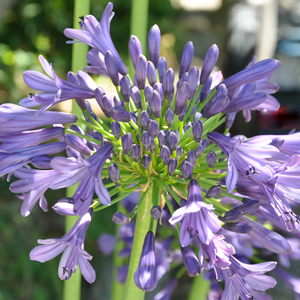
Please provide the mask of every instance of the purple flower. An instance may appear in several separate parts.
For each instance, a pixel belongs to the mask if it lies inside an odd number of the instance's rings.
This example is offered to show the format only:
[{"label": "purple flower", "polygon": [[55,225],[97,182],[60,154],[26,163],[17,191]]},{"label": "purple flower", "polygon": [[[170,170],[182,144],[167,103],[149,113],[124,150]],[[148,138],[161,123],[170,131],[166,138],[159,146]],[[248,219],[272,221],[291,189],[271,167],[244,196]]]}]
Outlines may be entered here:
[{"label": "purple flower", "polygon": [[223,269],[227,268],[231,263],[230,258],[235,252],[234,247],[230,244],[224,241],[224,236],[220,235],[221,236],[214,235],[210,241],[209,245],[203,244],[198,236],[196,237],[196,241],[199,247],[199,255],[198,253],[200,264],[202,269],[208,269],[206,270],[215,269],[216,276],[218,273],[216,267]]},{"label": "purple flower", "polygon": [[[74,39],[78,39],[79,41],[88,45],[95,49],[104,55],[108,50],[112,52],[117,64],[118,72],[124,75],[128,73],[128,71],[124,63],[116,50],[110,35],[110,23],[114,15],[114,11],[112,13],[113,5],[110,1],[104,10],[100,23],[94,16],[90,15],[85,17],[81,24],[82,30],[68,28],[64,30],[64,34],[69,38]],[[69,44],[76,42],[77,41],[68,41]]]},{"label": "purple flower", "polygon": [[49,125],[58,124],[65,124],[72,123],[77,121],[77,116],[67,113],[50,111],[44,112],[38,115],[36,110],[25,108],[24,107],[9,103],[0,105],[0,117],[1,131],[0,136],[9,133],[19,133],[26,130],[30,130]]},{"label": "purple flower", "polygon": [[227,189],[231,192],[235,188],[239,174],[246,177],[250,176],[257,180],[266,181],[272,177],[272,169],[268,164],[267,158],[274,156],[279,150],[275,147],[270,145],[271,140],[263,136],[259,136],[246,140],[240,137],[237,139],[228,137],[216,132],[208,132],[208,138],[222,149],[226,155],[228,160],[228,164],[226,182]]},{"label": "purple flower", "polygon": [[156,261],[155,256],[155,239],[154,235],[152,231],[148,231],[145,237],[143,247],[139,264],[137,269],[134,275],[134,279],[136,286],[144,291],[151,291],[155,289],[157,285]]},{"label": "purple flower", "polygon": [[100,201],[104,205],[110,205],[110,196],[102,181],[102,170],[105,162],[113,150],[113,146],[109,143],[104,145],[91,156],[84,160],[72,158],[56,157],[52,160],[51,165],[53,169],[61,173],[50,185],[50,189],[58,189],[71,186],[77,182],[80,181],[80,182],[72,198],[74,201],[74,211],[81,216],[87,212],[92,202],[94,193],[95,191]]},{"label": "purple flower", "polygon": [[94,282],[96,277],[96,273],[88,261],[93,257],[84,250],[84,241],[87,230],[92,218],[93,212],[91,208],[87,213],[80,217],[76,223],[68,233],[61,238],[42,240],[38,240],[38,243],[43,245],[34,248],[30,253],[30,259],[38,261],[43,263],[55,257],[63,252],[58,269],[58,275],[63,280],[68,280],[72,274],[76,271],[78,264],[83,277],[90,283]]},{"label": "purple flower", "polygon": [[247,283],[251,288],[261,291],[266,291],[267,289],[272,288],[276,285],[276,280],[272,277],[263,274],[275,268],[277,262],[268,262],[251,265],[243,263],[239,261],[236,258],[230,257],[231,263],[228,270],[222,270],[223,275],[225,282],[225,288],[221,300],[238,300],[240,296],[242,300],[243,299],[253,299],[246,287]]},{"label": "purple flower", "polygon": [[15,149],[38,145],[49,140],[62,136],[64,132],[64,129],[60,127],[52,127],[50,128],[45,128],[32,131],[25,131],[18,133],[13,134],[4,132],[0,134],[0,140],[1,144],[0,146],[0,150],[4,150],[7,151]]},{"label": "purple flower", "polygon": [[76,98],[94,98],[94,90],[84,85],[80,85],[60,79],[53,70],[52,65],[48,63],[46,59],[40,54],[39,59],[45,71],[51,78],[50,78],[39,72],[35,71],[24,71],[24,80],[27,85],[31,88],[38,91],[42,91],[42,93],[33,93],[28,96],[20,101],[20,104],[26,107],[33,107],[43,105],[39,112],[40,113],[46,110],[52,106],[60,102],[71,99]]},{"label": "purple flower", "polygon": [[180,230],[180,236],[179,238],[181,247],[187,247],[193,240],[196,235],[202,243],[208,245],[213,237],[213,233],[217,233],[221,227],[220,223],[216,215],[212,211],[214,208],[212,204],[206,204],[203,200],[200,186],[196,180],[191,180],[189,184],[188,197],[187,202],[185,206],[180,208],[175,211],[172,217],[169,221],[172,225],[176,223],[181,221]]},{"label": "purple flower", "polygon": [[21,213],[23,217],[28,216],[35,205],[39,200],[39,205],[44,211],[48,211],[47,205],[47,201],[44,195],[50,184],[59,174],[56,170],[39,170],[31,169],[23,167],[18,169],[13,172],[14,176],[20,179],[16,181],[11,184],[10,188],[13,193],[21,194],[21,196],[17,196],[23,200],[21,209]]},{"label": "purple flower", "polygon": [[14,171],[21,167],[26,165],[30,163],[32,159],[42,156],[45,156],[55,154],[65,150],[67,144],[63,142],[53,142],[55,143],[50,143],[36,146],[26,147],[18,149],[6,151],[1,151],[0,154],[1,167],[0,168],[0,178],[6,174]]},{"label": "purple flower", "polygon": [[104,55],[95,49],[91,49],[87,54],[86,58],[90,66],[85,66],[83,69],[83,71],[98,75],[103,74],[107,76],[109,76],[108,72],[104,59]]}]

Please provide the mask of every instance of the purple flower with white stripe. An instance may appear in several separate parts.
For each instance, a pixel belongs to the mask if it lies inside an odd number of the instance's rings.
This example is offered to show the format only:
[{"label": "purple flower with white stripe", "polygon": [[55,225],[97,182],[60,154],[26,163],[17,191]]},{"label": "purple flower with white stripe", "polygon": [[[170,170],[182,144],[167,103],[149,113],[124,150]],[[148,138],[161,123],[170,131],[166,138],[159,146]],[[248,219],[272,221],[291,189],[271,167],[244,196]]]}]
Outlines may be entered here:
[{"label": "purple flower with white stripe", "polygon": [[214,209],[213,205],[204,203],[203,199],[200,186],[196,180],[191,180],[189,184],[188,199],[186,205],[182,207],[175,211],[172,217],[169,221],[172,225],[176,223],[181,221],[180,228],[180,236],[179,238],[181,247],[187,247],[193,240],[195,236],[200,239],[202,243],[208,245],[213,237],[213,233],[217,233],[221,227],[220,223],[216,215],[211,211]]},{"label": "purple flower with white stripe", "polygon": [[87,213],[80,217],[76,223],[68,233],[61,238],[42,240],[38,240],[38,243],[43,245],[35,247],[30,253],[30,259],[38,261],[42,263],[52,259],[63,252],[58,269],[58,275],[63,280],[67,280],[70,278],[71,274],[75,272],[78,265],[83,276],[87,282],[92,283],[96,280],[96,274],[93,268],[89,262],[93,257],[84,250],[84,241],[87,230],[92,218],[93,212],[91,208]]}]

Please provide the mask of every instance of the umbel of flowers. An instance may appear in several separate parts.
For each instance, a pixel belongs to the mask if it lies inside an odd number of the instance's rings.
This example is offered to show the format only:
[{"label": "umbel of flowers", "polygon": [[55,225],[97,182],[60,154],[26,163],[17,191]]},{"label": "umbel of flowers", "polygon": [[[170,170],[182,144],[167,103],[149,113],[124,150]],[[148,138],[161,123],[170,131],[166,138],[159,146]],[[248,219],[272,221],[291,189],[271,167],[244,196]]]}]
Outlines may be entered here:
[{"label": "umbel of flowers", "polygon": [[[299,220],[291,208],[298,199],[300,188],[300,160],[299,133],[278,136],[232,137],[228,134],[238,111],[242,111],[247,122],[251,120],[251,110],[278,110],[279,104],[272,94],[278,90],[277,84],[268,81],[281,63],[271,58],[257,63],[254,59],[244,70],[224,80],[221,72],[213,72],[219,53],[218,46],[212,45],[208,50],[201,70],[191,65],[194,53],[193,42],[188,42],[183,49],[178,80],[164,57],[160,56],[161,35],[157,24],[150,29],[148,37],[149,60],[137,37],[130,37],[128,48],[135,71],[134,78],[129,78],[126,66],[115,48],[110,35],[113,4],[108,3],[100,22],[91,14],[81,19],[81,30],[67,29],[63,33],[72,40],[67,43],[82,42],[92,47],[87,56],[88,66],[76,74],[69,72],[66,80],[59,78],[51,65],[41,55],[39,59],[46,75],[36,71],[24,71],[24,82],[35,91],[20,101],[20,105],[4,104],[0,106],[0,162],[0,176],[17,177],[9,188],[22,199],[21,214],[26,218],[37,203],[47,212],[47,201],[44,194],[49,189],[55,190],[79,183],[73,197],[60,199],[52,208],[60,215],[79,215],[79,220],[64,237],[37,241],[41,244],[31,251],[30,258],[44,263],[62,253],[58,274],[61,279],[68,279],[79,265],[81,273],[90,284],[94,281],[96,274],[89,261],[93,258],[84,248],[84,238],[94,213],[121,200],[134,191],[141,191],[140,199],[129,216],[117,211],[112,217],[116,224],[127,224],[133,219],[143,202],[148,201],[146,213],[152,215],[134,280],[137,286],[144,291],[153,291],[162,275],[162,256],[156,256],[155,234],[158,222],[168,210],[170,223],[177,226],[182,261],[190,275],[197,276],[202,272],[212,270],[213,278],[226,283],[221,299],[251,299],[253,294],[274,287],[276,280],[263,274],[275,268],[276,262],[249,264],[237,260],[235,247],[225,239],[226,233],[233,232],[245,236],[275,253],[284,254],[291,252],[291,247],[284,237],[262,225],[267,220],[276,227],[291,233],[299,232]],[[48,109],[67,99],[75,99],[83,113],[81,117]],[[110,77],[116,89],[115,95],[108,95],[85,71]],[[91,110],[90,101],[97,101],[107,119],[103,120]],[[160,293],[167,296],[174,288],[173,281]],[[113,181],[105,185],[101,179],[109,177]],[[224,134],[214,131],[225,126]],[[181,207],[174,212],[175,202]]]}]

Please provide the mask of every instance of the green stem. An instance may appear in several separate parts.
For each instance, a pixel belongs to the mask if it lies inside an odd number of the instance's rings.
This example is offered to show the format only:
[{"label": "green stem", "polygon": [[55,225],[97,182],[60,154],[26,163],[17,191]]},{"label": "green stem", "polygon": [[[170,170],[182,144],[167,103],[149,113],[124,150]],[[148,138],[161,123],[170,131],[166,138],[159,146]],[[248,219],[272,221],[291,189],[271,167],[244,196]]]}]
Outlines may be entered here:
[{"label": "green stem", "polygon": [[[112,300],[121,300],[123,297],[124,293],[125,285],[120,283],[115,280],[117,271],[116,272],[117,267],[119,267],[123,265],[121,264],[125,264],[124,259],[124,258],[119,257],[119,252],[123,249],[124,245],[124,243],[120,240],[119,235],[119,226],[116,225],[115,227],[116,247],[114,252],[113,263],[113,272],[112,293]],[[119,211],[125,214],[126,214],[126,211],[120,201],[118,204],[117,211]]]},{"label": "green stem", "polygon": [[[141,204],[138,211],[137,216],[134,237],[131,255],[130,257],[129,268],[126,285],[125,292],[125,296],[124,300],[143,300],[144,298],[145,292],[141,290],[135,285],[134,278],[134,274],[137,268],[139,263],[143,245],[145,236],[149,229],[151,217],[150,210],[152,198],[152,187],[150,190],[146,191],[146,198]],[[142,191],[140,197],[144,197]]]},{"label": "green stem", "polygon": [[[81,274],[79,269],[72,275],[69,280],[64,281],[64,285],[63,300],[79,300],[81,295]],[[88,50],[88,45],[81,43],[74,43],[72,46],[72,70],[74,73],[78,71],[83,69],[86,64],[86,54]],[[78,18],[83,15],[89,15],[90,0],[74,0],[74,15],[73,28],[79,29]],[[68,232],[72,227],[78,219],[71,216],[67,216],[65,224],[65,231]],[[72,105],[72,113],[79,116],[83,115],[80,109],[77,105]],[[67,197],[72,196],[76,189],[76,185],[71,187],[67,188]],[[72,103],[75,103],[74,99]]]},{"label": "green stem", "polygon": [[205,300],[207,297],[209,290],[210,286],[210,282],[209,281],[204,279],[204,275],[202,274],[200,274],[200,275],[194,278],[193,281],[191,291],[190,291],[188,300]]}]

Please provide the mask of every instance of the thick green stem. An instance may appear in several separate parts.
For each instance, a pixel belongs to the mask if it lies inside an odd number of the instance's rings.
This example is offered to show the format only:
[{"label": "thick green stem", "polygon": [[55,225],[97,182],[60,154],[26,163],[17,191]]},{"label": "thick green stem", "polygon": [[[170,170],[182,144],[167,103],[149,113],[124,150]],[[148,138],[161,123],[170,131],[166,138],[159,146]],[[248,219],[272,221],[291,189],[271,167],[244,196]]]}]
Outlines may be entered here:
[{"label": "thick green stem", "polygon": [[200,275],[194,278],[193,281],[192,287],[190,292],[188,300],[203,300],[207,299],[207,295],[210,287],[210,282],[204,279],[203,276],[204,278],[203,274],[200,274]]},{"label": "thick green stem", "polygon": [[[132,250],[130,258],[129,268],[126,286],[125,292],[125,296],[124,300],[143,300],[144,298],[145,292],[141,290],[135,285],[134,278],[134,274],[138,266],[141,254],[145,236],[149,229],[151,218],[150,212],[152,199],[152,187],[146,193],[146,199],[142,202],[137,214],[135,230],[133,243]],[[141,191],[141,197],[144,195]]]},{"label": "thick green stem", "polygon": [[[81,292],[81,274],[79,269],[69,279],[64,282],[63,300],[79,300]],[[86,64],[86,54],[88,50],[88,45],[79,43],[74,43],[72,47],[72,71],[76,72],[83,69]],[[78,19],[80,16],[89,14],[90,0],[74,0],[74,15],[73,28],[79,29]],[[69,216],[66,216],[65,231],[68,232],[76,222],[78,218]],[[72,105],[72,113],[78,115],[76,116],[81,116],[82,113],[79,107],[76,105],[74,99],[73,101],[75,105]],[[67,197],[73,196],[76,189],[76,185],[67,189]]]}]

